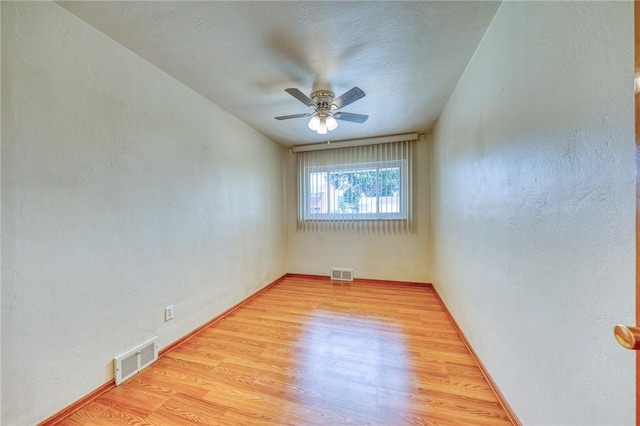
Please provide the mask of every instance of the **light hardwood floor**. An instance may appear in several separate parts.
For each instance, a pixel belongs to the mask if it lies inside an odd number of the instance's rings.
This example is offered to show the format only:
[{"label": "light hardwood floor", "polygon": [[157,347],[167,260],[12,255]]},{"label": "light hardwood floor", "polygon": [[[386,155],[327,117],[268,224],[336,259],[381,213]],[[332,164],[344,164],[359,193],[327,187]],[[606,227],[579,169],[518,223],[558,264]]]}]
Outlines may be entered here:
[{"label": "light hardwood floor", "polygon": [[510,425],[508,418],[430,287],[407,284],[372,282],[339,283],[317,278],[287,277],[234,312],[162,357],[157,362],[122,385],[104,394],[63,421],[60,425],[340,425],[344,424],[401,425]]}]

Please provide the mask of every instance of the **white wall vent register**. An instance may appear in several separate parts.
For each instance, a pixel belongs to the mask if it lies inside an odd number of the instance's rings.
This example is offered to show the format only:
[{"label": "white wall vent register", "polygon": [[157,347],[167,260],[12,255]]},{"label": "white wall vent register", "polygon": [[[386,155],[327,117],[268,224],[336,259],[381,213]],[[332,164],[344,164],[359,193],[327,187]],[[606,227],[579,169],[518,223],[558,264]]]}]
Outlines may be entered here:
[{"label": "white wall vent register", "polygon": [[347,281],[353,281],[353,269],[337,268],[331,268],[331,272],[330,276],[332,280]]},{"label": "white wall vent register", "polygon": [[115,358],[114,359],[114,372],[116,385],[119,385],[123,382],[154,362],[158,359],[158,352],[157,337],[154,337],[146,342]]}]

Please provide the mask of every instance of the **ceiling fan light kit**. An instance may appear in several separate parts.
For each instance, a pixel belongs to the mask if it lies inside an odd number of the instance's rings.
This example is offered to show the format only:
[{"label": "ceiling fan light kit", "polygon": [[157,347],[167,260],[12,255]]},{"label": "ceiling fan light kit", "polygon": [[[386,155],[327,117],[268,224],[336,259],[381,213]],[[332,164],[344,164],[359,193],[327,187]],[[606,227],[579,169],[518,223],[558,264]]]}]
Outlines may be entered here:
[{"label": "ceiling fan light kit", "polygon": [[328,131],[332,131],[336,129],[338,125],[337,121],[331,113],[326,114],[328,115],[324,115],[318,114],[313,116],[309,122],[308,126],[311,130],[315,131],[319,134],[327,134]]},{"label": "ceiling fan light kit", "polygon": [[367,115],[348,113],[337,111],[343,107],[352,103],[366,95],[359,87],[355,87],[336,99],[333,92],[329,90],[316,90],[308,97],[298,89],[294,88],[285,89],[285,91],[306,105],[314,109],[313,113],[306,113],[275,117],[278,120],[282,120],[312,116],[308,124],[309,129],[314,131],[321,135],[327,134],[327,132],[335,130],[338,126],[337,120],[347,121],[359,123],[363,123],[368,119]]}]

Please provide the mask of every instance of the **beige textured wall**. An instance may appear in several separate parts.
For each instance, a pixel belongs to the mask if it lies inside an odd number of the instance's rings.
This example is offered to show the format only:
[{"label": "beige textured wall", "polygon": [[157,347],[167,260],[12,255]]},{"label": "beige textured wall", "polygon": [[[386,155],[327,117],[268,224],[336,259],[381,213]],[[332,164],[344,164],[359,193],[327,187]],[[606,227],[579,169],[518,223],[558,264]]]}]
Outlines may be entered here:
[{"label": "beige textured wall", "polygon": [[[111,358],[156,335],[162,348],[285,273],[282,170],[285,150],[52,2],[2,2],[2,347],[2,425],[34,425],[112,378]],[[164,323],[164,306],[175,305],[175,320]]]},{"label": "beige textured wall", "polygon": [[618,346],[611,333],[615,323],[634,323],[634,203],[633,6],[631,2],[504,2],[450,99],[434,131],[434,176],[433,205],[435,258],[433,282],[524,425],[617,425],[634,424],[634,355]]}]

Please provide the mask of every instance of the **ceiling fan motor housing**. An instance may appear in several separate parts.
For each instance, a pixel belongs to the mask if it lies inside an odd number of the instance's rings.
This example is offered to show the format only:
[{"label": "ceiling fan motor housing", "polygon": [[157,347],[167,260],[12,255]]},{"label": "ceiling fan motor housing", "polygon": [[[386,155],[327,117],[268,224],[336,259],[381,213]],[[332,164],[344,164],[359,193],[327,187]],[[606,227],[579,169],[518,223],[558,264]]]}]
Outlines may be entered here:
[{"label": "ceiling fan motor housing", "polygon": [[320,111],[326,111],[332,108],[337,108],[332,103],[335,98],[334,92],[327,90],[317,90],[311,93],[311,98],[314,102],[316,104],[316,108]]}]

